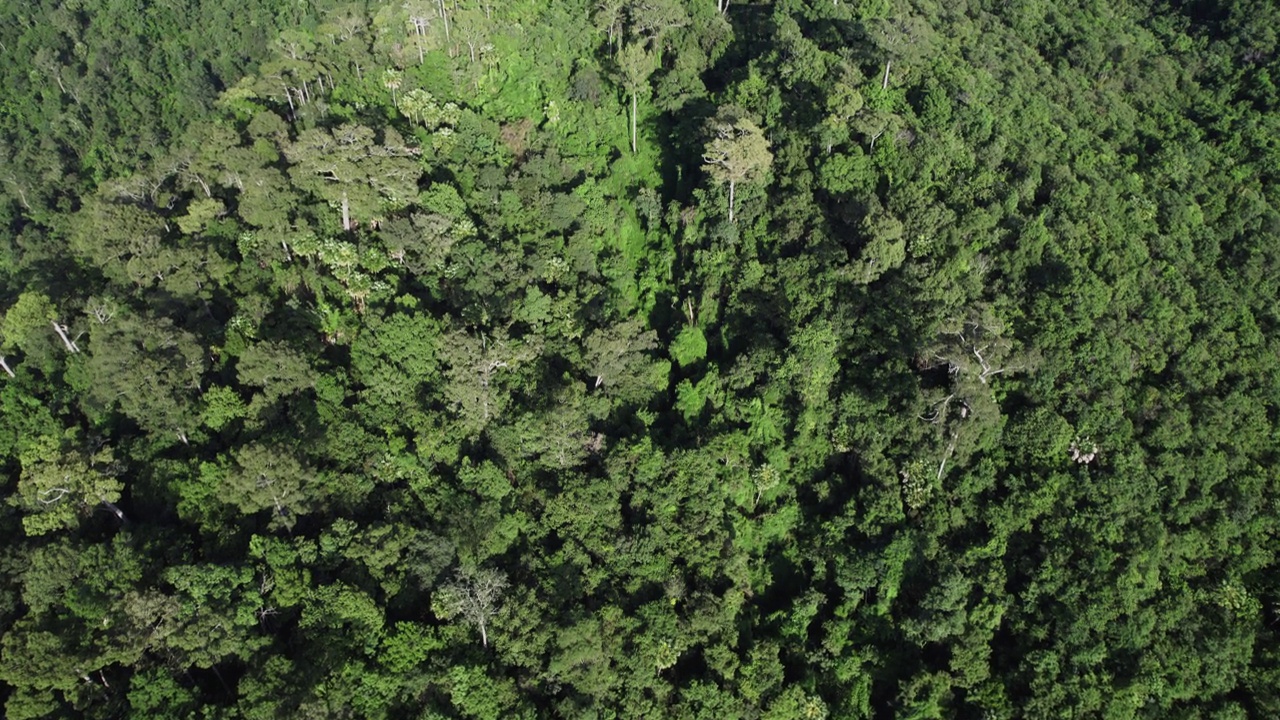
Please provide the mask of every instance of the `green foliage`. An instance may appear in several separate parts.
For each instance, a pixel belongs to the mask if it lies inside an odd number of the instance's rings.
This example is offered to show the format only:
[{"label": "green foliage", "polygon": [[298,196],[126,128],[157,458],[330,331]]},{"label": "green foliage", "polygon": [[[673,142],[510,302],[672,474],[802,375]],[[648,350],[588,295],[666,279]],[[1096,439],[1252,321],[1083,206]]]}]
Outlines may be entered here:
[{"label": "green foliage", "polygon": [[214,431],[220,430],[233,421],[246,416],[247,406],[233,388],[215,386],[206,391],[203,398],[204,406],[202,413],[202,423]]},{"label": "green foliage", "polygon": [[122,482],[102,470],[113,463],[109,448],[88,457],[79,452],[65,450],[57,438],[45,437],[27,446],[19,457],[22,467],[17,496],[10,500],[23,511],[22,525],[28,536],[42,535],[76,526],[80,519],[100,504],[111,504],[120,501]]},{"label": "green foliage", "polygon": [[8,479],[0,522],[0,689],[7,717],[689,717],[1272,717],[1280,713],[1275,577],[1280,327],[1274,9],[1264,2],[979,4],[960,12],[932,1],[744,4],[706,1],[301,3],[180,0],[163,4],[12,2],[0,20],[0,469]]},{"label": "green foliage", "polygon": [[734,222],[736,186],[740,183],[757,181],[763,178],[773,160],[769,142],[760,127],[740,108],[733,106],[724,106],[708,124],[708,134],[710,138],[702,157],[704,164],[701,168],[717,181],[729,185],[729,221]]},{"label": "green foliage", "polygon": [[669,349],[672,358],[680,365],[686,367],[690,366],[706,357],[708,349],[707,339],[701,329],[696,326],[687,326],[681,330],[672,343]]}]

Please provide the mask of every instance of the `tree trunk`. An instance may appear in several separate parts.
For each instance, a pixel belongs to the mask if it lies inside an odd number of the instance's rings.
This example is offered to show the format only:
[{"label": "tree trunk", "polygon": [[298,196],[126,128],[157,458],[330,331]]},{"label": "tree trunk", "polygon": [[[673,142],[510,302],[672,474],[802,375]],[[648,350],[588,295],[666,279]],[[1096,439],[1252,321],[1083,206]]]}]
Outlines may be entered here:
[{"label": "tree trunk", "polygon": [[957,440],[957,436],[953,433],[951,442],[946,452],[943,457],[938,470],[936,480],[940,482],[944,473],[946,464],[952,453],[954,451]]},{"label": "tree trunk", "polygon": [[129,525],[129,520],[120,508],[115,504],[107,500],[100,498],[101,502],[105,506],[125,525]]},{"label": "tree trunk", "polygon": [[18,195],[21,204],[25,209],[29,211],[32,209],[25,196],[25,193],[21,186],[15,181],[9,181],[14,185],[15,191]]},{"label": "tree trunk", "polygon": [[218,668],[216,664],[210,667],[214,672],[215,675],[228,694],[228,696],[234,696],[235,694],[226,681]]},{"label": "tree trunk", "polygon": [[14,378],[16,376],[11,369],[7,364],[6,359],[2,356],[0,356],[0,366],[3,370],[10,378]]},{"label": "tree trunk", "polygon": [[891,64],[891,60],[887,60],[886,63],[882,83],[882,90],[886,90],[888,85],[889,79],[889,75]]},{"label": "tree trunk", "polygon": [[636,120],[637,112],[637,93],[633,90],[632,94],[631,133],[631,143],[633,154],[637,153],[637,124]]},{"label": "tree trunk", "polygon": [[487,648],[487,633],[485,620],[481,619],[479,625],[482,635],[482,645]]},{"label": "tree trunk", "polygon": [[51,323],[56,332],[64,343],[68,351],[72,353],[77,353],[80,351],[76,343],[67,336],[65,331],[65,327],[58,324],[56,321],[52,321]]},{"label": "tree trunk", "polygon": [[734,224],[735,221],[735,192],[736,182],[731,180],[729,184],[729,221]]},{"label": "tree trunk", "polygon": [[347,195],[344,191],[342,199],[342,214],[344,231],[349,232],[351,228],[349,212],[349,204]]}]

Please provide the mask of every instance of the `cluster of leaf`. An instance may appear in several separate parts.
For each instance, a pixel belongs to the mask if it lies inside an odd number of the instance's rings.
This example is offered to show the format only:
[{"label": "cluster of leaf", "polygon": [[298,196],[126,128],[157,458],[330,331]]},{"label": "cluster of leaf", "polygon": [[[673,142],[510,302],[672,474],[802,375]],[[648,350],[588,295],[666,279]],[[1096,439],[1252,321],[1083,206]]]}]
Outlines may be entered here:
[{"label": "cluster of leaf", "polygon": [[[262,2],[209,31],[188,22],[230,9],[216,2],[46,9],[72,27],[56,37],[35,20],[0,31],[4,43],[49,50],[4,61],[16,89],[0,133],[31,153],[7,165],[11,220],[0,248],[0,537],[0,693],[6,718],[555,717],[794,718],[1071,717],[1229,718],[1280,715],[1280,586],[1275,579],[1280,481],[1280,255],[1274,14],[1265,3],[809,2],[413,0],[316,6]],[[169,57],[204,58],[207,87],[141,66]],[[85,30],[136,11],[147,32],[86,38]],[[148,105],[136,123],[111,107]]]}]

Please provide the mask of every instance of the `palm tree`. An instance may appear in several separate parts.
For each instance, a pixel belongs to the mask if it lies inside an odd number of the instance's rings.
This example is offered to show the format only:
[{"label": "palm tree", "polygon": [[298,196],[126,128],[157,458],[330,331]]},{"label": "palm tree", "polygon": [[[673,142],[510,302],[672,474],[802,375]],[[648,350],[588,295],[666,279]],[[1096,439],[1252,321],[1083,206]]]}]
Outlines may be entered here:
[{"label": "palm tree", "polygon": [[384,86],[388,88],[391,92],[393,97],[393,104],[399,109],[398,99],[396,92],[401,87],[403,79],[400,71],[390,68],[384,71],[382,78]]}]

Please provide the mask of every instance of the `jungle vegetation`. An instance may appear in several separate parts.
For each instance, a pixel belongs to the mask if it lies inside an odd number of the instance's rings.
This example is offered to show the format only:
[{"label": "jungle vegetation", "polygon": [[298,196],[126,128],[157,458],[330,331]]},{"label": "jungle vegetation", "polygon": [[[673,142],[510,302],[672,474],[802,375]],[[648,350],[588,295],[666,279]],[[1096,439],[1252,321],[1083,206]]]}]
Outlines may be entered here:
[{"label": "jungle vegetation", "polygon": [[273,719],[282,718],[670,718],[674,719],[1069,718],[1216,720],[1280,717],[1280,415],[1280,10],[1269,0],[394,0],[33,0],[0,6],[0,690],[5,718]]}]

